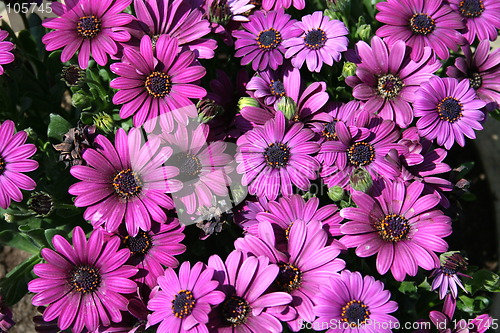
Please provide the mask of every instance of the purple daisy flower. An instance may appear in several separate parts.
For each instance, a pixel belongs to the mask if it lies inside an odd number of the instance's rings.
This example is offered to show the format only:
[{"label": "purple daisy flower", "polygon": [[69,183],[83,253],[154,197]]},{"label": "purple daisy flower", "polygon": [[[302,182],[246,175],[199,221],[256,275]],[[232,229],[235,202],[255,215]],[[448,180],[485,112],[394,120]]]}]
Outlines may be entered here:
[{"label": "purple daisy flower", "polygon": [[465,58],[459,57],[455,60],[455,67],[451,66],[447,68],[446,74],[451,77],[461,80],[468,79],[472,88],[476,91],[477,96],[488,104],[487,109],[491,111],[500,106],[500,88],[498,85],[500,78],[500,49],[493,50],[490,54],[490,43],[485,40],[479,42],[475,52],[473,54],[469,45],[462,47]]},{"label": "purple daisy flower", "polygon": [[189,261],[185,261],[180,267],[178,277],[172,268],[166,268],[164,275],[159,277],[157,281],[159,290],[155,294],[148,302],[148,309],[153,311],[148,317],[148,326],[154,325],[160,323],[157,332],[161,333],[182,332],[203,332],[207,331],[206,325],[209,320],[208,314],[209,314],[213,305],[217,305],[224,301],[224,293],[215,289],[219,286],[219,282],[213,279],[214,273],[214,269],[204,266],[206,265],[198,261],[191,269]]},{"label": "purple daisy flower", "polygon": [[127,136],[123,129],[117,130],[114,147],[106,137],[100,135],[95,139],[96,149],[89,148],[82,154],[88,166],[73,166],[70,171],[73,176],[82,181],[70,186],[69,193],[77,196],[74,203],[78,207],[88,206],[84,214],[84,218],[92,223],[94,227],[104,224],[105,229],[109,232],[116,232],[123,220],[129,235],[137,236],[139,229],[149,231],[151,227],[151,220],[162,223],[167,220],[166,214],[162,208],[170,209],[174,207],[172,199],[165,194],[181,189],[180,181],[171,179],[179,173],[176,167],[161,166],[172,154],[172,149],[168,147],[160,147],[160,138],[151,138],[145,144],[141,145],[142,135],[140,130],[132,128]]},{"label": "purple daisy flower", "polygon": [[410,59],[410,54],[404,41],[398,41],[389,46],[380,38],[376,36],[371,39],[371,47],[363,41],[358,42],[356,46],[357,52],[361,60],[356,69],[356,76],[350,76],[346,78],[346,83],[353,88],[353,96],[357,99],[366,101],[364,108],[378,114],[382,119],[394,120],[402,128],[407,128],[413,119],[413,111],[411,105],[415,99],[415,93],[421,83],[427,81],[441,65],[430,48],[426,48],[421,59],[417,62]]},{"label": "purple daisy flower", "polygon": [[4,300],[2,295],[0,295],[0,332],[8,332],[15,324],[15,323],[12,318],[12,313],[10,309],[4,304]]},{"label": "purple daisy flower", "polygon": [[294,123],[291,127],[287,126],[283,113],[277,112],[275,118],[268,121],[264,126],[255,128],[238,139],[238,151],[236,155],[237,167],[237,172],[243,175],[242,184],[247,187],[251,195],[264,196],[270,200],[276,199],[279,193],[288,196],[292,195],[292,184],[305,191],[309,189],[311,180],[316,179],[319,163],[311,155],[317,152],[319,148],[317,143],[310,141],[314,135],[312,131],[303,128],[302,123]]},{"label": "purple daisy flower", "polygon": [[429,278],[434,278],[431,288],[434,290],[439,289],[439,296],[442,300],[449,292],[455,300],[458,295],[458,285],[463,291],[467,292],[459,277],[460,276],[471,278],[471,277],[461,272],[467,270],[467,261],[458,252],[443,254],[442,256],[443,260],[440,267],[435,269]]},{"label": "purple daisy flower", "polygon": [[453,185],[450,181],[440,177],[436,177],[436,175],[450,171],[451,167],[442,161],[447,157],[447,150],[440,148],[433,149],[432,142],[419,136],[417,127],[412,127],[405,130],[402,134],[402,139],[398,142],[408,147],[408,151],[404,153],[400,156],[402,163],[402,171],[400,177],[405,181],[411,181],[415,180],[423,182],[427,188],[430,188],[432,192],[437,193],[441,198],[440,204],[447,208],[449,207],[449,201],[442,191],[449,191],[453,190]]},{"label": "purple daisy flower", "polygon": [[[381,176],[389,179],[393,179],[399,175],[401,171],[397,161],[388,157],[389,153],[393,152],[398,156],[406,151],[406,147],[396,142],[399,139],[400,133],[393,121],[387,120],[374,116],[370,119],[366,112],[363,112],[358,119],[356,128],[348,127],[342,122],[337,122],[335,126],[335,130],[338,140],[323,142],[321,146],[320,155],[324,153],[330,153],[334,155],[333,160],[334,164],[324,164],[321,175],[329,187],[336,186],[344,187],[348,185],[350,175],[357,169],[362,167],[375,179]],[[324,161],[331,161],[325,158]]]},{"label": "purple daisy flower", "polygon": [[212,39],[201,38],[210,33],[210,24],[207,20],[203,18],[203,14],[200,9],[193,8],[183,0],[134,0],[134,7],[137,15],[137,19],[134,23],[134,29],[130,29],[131,34],[139,40],[146,34],[150,36],[153,44],[157,42],[158,37],[164,34],[177,39],[179,47],[186,46],[195,53],[198,58],[210,59],[214,57],[214,51],[217,46],[217,42]]},{"label": "purple daisy flower", "polygon": [[467,41],[472,44],[477,35],[478,40],[481,41],[487,40],[494,41],[498,36],[498,29],[500,29],[500,4],[498,1],[492,0],[448,0],[451,8],[459,13],[464,18],[466,25],[465,32],[462,33]]},{"label": "purple daisy flower", "polygon": [[25,144],[28,137],[27,133],[23,131],[15,132],[15,126],[14,122],[10,120],[6,120],[0,126],[0,207],[4,209],[8,208],[12,200],[19,202],[24,198],[20,189],[27,190],[33,190],[36,185],[34,181],[23,173],[35,170],[38,166],[38,162],[29,159],[36,151],[36,146],[32,144]]},{"label": "purple daisy flower", "polygon": [[284,13],[284,9],[278,9],[277,11],[267,12],[258,11],[249,17],[249,22],[241,24],[245,30],[234,31],[233,36],[238,39],[235,41],[236,57],[243,57],[240,64],[245,65],[252,63],[252,69],[262,71],[268,68],[275,70],[283,63],[283,56],[285,52],[282,42],[291,38],[296,37],[300,34],[300,30],[296,29],[294,25],[295,20],[292,20],[290,15]]},{"label": "purple daisy flower", "polygon": [[322,223],[316,220],[308,222],[298,219],[289,227],[288,242],[286,249],[282,252],[276,248],[276,240],[273,227],[268,221],[262,221],[258,226],[258,237],[248,235],[235,241],[235,248],[248,255],[268,257],[271,263],[277,264],[280,270],[273,286],[280,291],[289,293],[293,298],[290,306],[297,311],[298,317],[288,323],[294,332],[300,331],[301,321],[311,322],[315,320],[313,297],[319,290],[319,286],[326,283],[331,275],[345,268],[345,261],[336,258],[345,247],[337,241],[331,245],[327,246],[328,234],[323,228]]},{"label": "purple daisy flower", "polygon": [[58,30],[50,32],[43,36],[42,40],[48,51],[52,51],[64,47],[61,56],[61,62],[68,62],[79,49],[78,60],[79,66],[84,69],[88,66],[90,55],[94,58],[97,63],[102,66],[106,65],[108,61],[107,55],[115,55],[118,51],[118,43],[130,40],[130,34],[124,30],[123,26],[131,22],[134,16],[121,12],[130,5],[131,0],[102,1],[98,0],[69,0],[63,4],[59,2],[51,2],[52,11],[60,17],[45,19],[42,24],[44,27]]},{"label": "purple daisy flower", "polygon": [[439,196],[432,194],[422,195],[424,185],[416,180],[412,183],[407,185],[402,182],[386,183],[386,186],[378,197],[371,197],[365,193],[356,191],[351,195],[358,208],[345,208],[340,211],[341,216],[349,220],[341,226],[340,230],[344,235],[340,241],[348,247],[356,247],[356,254],[360,257],[369,257],[378,252],[376,263],[377,269],[380,274],[386,274],[390,268],[395,279],[402,282],[406,275],[415,276],[419,266],[427,270],[435,269],[439,264],[439,260],[434,252],[446,252],[447,244],[442,238],[451,234],[451,219],[440,210],[434,209],[440,200]]},{"label": "purple daisy flower", "polygon": [[220,306],[212,312],[209,330],[213,332],[229,333],[264,332],[282,332],[282,324],[268,309],[289,304],[292,300],[292,296],[284,292],[265,292],[275,280],[279,272],[279,266],[270,263],[268,258],[262,256],[258,257],[246,257],[241,251],[232,251],[224,263],[219,256],[214,255],[209,258],[208,266],[214,268],[215,272],[214,278],[220,282],[219,290],[223,291],[226,297]]},{"label": "purple daisy flower", "polygon": [[180,264],[174,256],[185,252],[186,246],[180,243],[185,237],[183,232],[184,226],[180,225],[177,218],[168,218],[166,223],[152,223],[150,230],[143,231],[139,231],[136,236],[129,235],[125,232],[121,233],[124,246],[130,250],[130,258],[127,263],[136,267],[140,270],[134,279],[139,282],[144,283],[151,288],[157,285],[157,278],[163,274],[164,270],[163,266],[175,268]]},{"label": "purple daisy flower", "polygon": [[15,58],[14,55],[10,52],[14,47],[14,43],[5,40],[8,36],[8,32],[6,31],[0,30],[0,75],[4,75],[4,68],[1,66],[12,62],[16,59]]},{"label": "purple daisy flower", "polygon": [[424,47],[427,46],[434,50],[438,57],[444,60],[449,57],[449,49],[457,51],[459,45],[463,44],[465,40],[457,30],[465,27],[461,16],[441,0],[428,1],[420,0],[388,0],[385,2],[380,2],[375,5],[380,12],[376,14],[376,19],[385,24],[375,32],[378,37],[387,37],[386,43],[391,46],[401,39],[403,41],[412,48],[411,58],[417,61],[424,55]]},{"label": "purple daisy flower", "polygon": [[[307,223],[315,221],[321,222],[323,227],[328,233],[330,237],[342,235],[339,230],[342,219],[338,212],[338,207],[334,204],[330,204],[320,207],[320,202],[318,198],[313,197],[306,201],[302,196],[296,194],[289,197],[282,197],[277,201],[272,201],[268,203],[266,211],[257,214],[256,218],[258,222],[269,222],[273,225],[275,236],[279,244],[286,245],[288,235],[291,227],[295,222],[300,220]],[[252,225],[244,225],[246,233],[258,236],[258,224]],[[283,251],[284,248],[278,245]]]},{"label": "purple daisy flower", "polygon": [[245,205],[241,209],[235,213],[235,220],[247,233],[249,228],[253,228],[254,232],[249,232],[252,234],[257,235],[257,226],[256,226],[259,222],[257,219],[257,214],[262,212],[269,211],[269,201],[264,197],[256,197],[251,200],[246,199]]},{"label": "purple daisy flower", "polygon": [[[299,69],[285,64],[281,69],[275,72],[271,71],[264,71],[255,76],[250,81],[247,86],[248,94],[253,97],[257,98],[266,105],[262,107],[248,106],[243,107],[240,112],[243,117],[254,125],[262,125],[267,121],[274,118],[275,114],[278,109],[278,103],[285,97],[289,97],[294,103],[295,114],[291,114],[293,121],[300,121],[307,125],[315,115],[327,102],[329,98],[326,88],[326,82],[314,82],[304,88]],[[274,103],[274,107],[268,106],[272,103]]]},{"label": "purple daisy flower", "polygon": [[323,63],[332,66],[334,62],[338,62],[341,57],[341,52],[347,51],[348,39],[345,35],[347,35],[348,31],[344,23],[338,20],[332,20],[328,17],[323,15],[323,12],[317,11],[312,14],[303,16],[301,21],[295,23],[295,26],[301,30],[302,34],[298,37],[287,39],[282,43],[286,50],[285,57],[290,58],[293,66],[300,69],[306,61],[309,71],[320,72]]},{"label": "purple daisy flower", "polygon": [[[363,276],[358,272],[352,272],[345,270],[338,274],[333,274],[328,283],[322,284],[320,290],[315,299],[316,305],[314,311],[318,317],[313,324],[314,330],[323,330],[328,328],[327,332],[349,333],[366,332],[370,332],[385,333],[392,332],[392,328],[396,328],[398,321],[395,317],[389,314],[397,310],[398,304],[394,301],[390,300],[391,295],[390,291],[384,289],[384,284],[376,280],[371,276]],[[332,322],[337,324],[336,327],[331,328]]]},{"label": "purple daisy flower", "polygon": [[203,206],[208,207],[212,205],[212,201],[215,196],[219,196],[224,197],[228,195],[228,187],[230,184],[229,174],[233,168],[229,165],[233,161],[233,157],[225,152],[226,148],[226,143],[222,141],[217,141],[207,144],[207,139],[209,132],[209,127],[204,124],[197,124],[193,126],[184,127],[180,126],[171,134],[165,133],[160,136],[165,144],[173,149],[172,157],[165,164],[175,167],[179,169],[179,174],[175,179],[179,180],[183,186],[181,190],[173,194],[174,199],[180,201],[185,207],[187,214],[192,214],[198,209]]},{"label": "purple daisy flower", "polygon": [[[250,0],[205,0],[204,3],[204,7],[208,13],[211,21],[217,25],[227,25],[230,21],[241,22],[248,22],[249,20],[246,14],[255,8],[254,1]],[[215,29],[218,34],[220,29]]]},{"label": "purple daisy flower", "polygon": [[182,125],[187,125],[189,118],[195,118],[197,114],[195,104],[188,98],[203,98],[206,94],[205,89],[192,83],[202,78],[206,72],[204,67],[195,63],[195,54],[189,50],[179,53],[178,39],[163,35],[159,37],[153,49],[150,37],[146,35],[141,39],[140,52],[132,48],[126,48],[124,52],[125,56],[121,63],[111,64],[111,70],[120,77],[113,79],[110,83],[111,88],[120,89],[113,97],[113,103],[117,105],[124,104],[120,110],[120,118],[125,119],[133,115],[134,126],[138,127],[144,125],[146,132],[152,132],[157,125],[158,117],[163,131],[171,132],[174,127],[174,119]]},{"label": "purple daisy flower", "polygon": [[37,294],[32,299],[33,305],[38,306],[48,305],[43,314],[44,321],[49,322],[58,318],[58,326],[62,330],[72,327],[73,332],[79,333],[85,328],[90,331],[96,330],[99,325],[109,326],[111,322],[119,322],[123,319],[120,311],[126,311],[128,302],[127,298],[123,294],[128,294],[136,292],[137,287],[136,283],[128,278],[137,272],[136,268],[124,264],[129,257],[129,250],[119,249],[120,241],[118,236],[105,241],[101,230],[94,230],[87,241],[85,234],[79,226],[73,230],[73,246],[60,235],[53,236],[52,243],[55,250],[43,248],[40,255],[48,262],[35,265],[34,272],[39,278],[33,280],[28,283],[28,290]]},{"label": "purple daisy flower", "polygon": [[483,101],[478,99],[474,89],[470,88],[469,80],[465,80],[459,81],[454,78],[442,78],[435,76],[428,81],[423,83],[420,89],[416,92],[417,97],[414,103],[414,113],[416,117],[422,117],[415,123],[419,131],[419,135],[432,141],[436,139],[437,144],[443,146],[449,150],[456,141],[462,148],[465,144],[464,135],[475,140],[475,135],[474,130],[482,130],[481,122],[485,119],[485,113],[481,109],[487,104]]},{"label": "purple daisy flower", "polygon": [[301,10],[305,8],[306,2],[305,0],[262,0],[262,8],[267,11],[272,10],[277,10],[281,8],[287,9],[293,5],[296,9]]}]

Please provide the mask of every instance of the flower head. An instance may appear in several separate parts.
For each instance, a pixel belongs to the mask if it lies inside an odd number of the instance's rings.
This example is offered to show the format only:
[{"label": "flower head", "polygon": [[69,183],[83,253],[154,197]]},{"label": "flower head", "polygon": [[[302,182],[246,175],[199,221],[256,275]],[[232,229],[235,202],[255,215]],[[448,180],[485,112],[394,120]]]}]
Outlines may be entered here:
[{"label": "flower head", "polygon": [[464,39],[457,30],[464,28],[464,24],[459,14],[455,12],[442,0],[429,1],[413,0],[388,0],[385,2],[379,2],[376,6],[380,12],[376,14],[376,20],[386,24],[377,30],[376,35],[380,37],[387,37],[387,44],[392,45],[401,40],[412,48],[411,56],[413,60],[419,61],[424,53],[424,47],[428,46],[435,51],[438,57],[446,60],[449,56],[449,49],[457,51],[459,45],[463,44]]},{"label": "flower head", "polygon": [[435,208],[441,199],[434,194],[421,195],[425,185],[415,180],[410,185],[406,185],[402,182],[386,183],[379,196],[373,197],[361,192],[353,192],[352,197],[357,206],[356,208],[345,208],[341,210],[340,215],[349,220],[341,226],[340,230],[344,235],[340,241],[348,247],[356,247],[356,254],[360,257],[368,257],[378,253],[376,261],[377,270],[381,274],[386,274],[389,269],[396,280],[403,281],[406,275],[415,276],[419,266],[427,270],[436,268],[439,264],[439,260],[434,252],[443,252],[447,250],[447,244],[442,238],[451,234],[451,219]]},{"label": "flower head", "polygon": [[300,10],[304,9],[306,4],[306,0],[262,0],[262,8],[267,11],[272,10],[277,10],[281,8],[287,9],[291,7],[292,6],[297,9]]},{"label": "flower head", "polygon": [[27,190],[33,190],[36,185],[34,181],[23,173],[35,170],[38,166],[38,162],[29,159],[36,151],[35,145],[31,144],[25,144],[28,137],[28,133],[21,131],[14,133],[15,129],[14,121],[7,120],[0,124],[0,207],[4,209],[8,208],[12,200],[19,202],[23,199],[23,195],[20,189]]},{"label": "flower head", "polygon": [[363,41],[358,42],[356,46],[361,62],[357,65],[356,76],[346,77],[346,83],[353,88],[353,96],[357,99],[366,101],[364,108],[378,114],[381,118],[393,120],[402,128],[407,128],[413,119],[413,111],[410,103],[413,103],[416,97],[415,93],[421,83],[427,81],[440,66],[440,62],[436,60],[431,49],[426,48],[420,61],[412,61],[405,42],[398,41],[389,46],[380,38],[376,36],[371,39],[371,46]]},{"label": "flower head", "polygon": [[44,19],[42,26],[57,30],[48,33],[41,39],[49,52],[64,47],[61,56],[61,62],[68,62],[79,49],[78,60],[79,66],[85,70],[88,66],[90,54],[100,66],[107,65],[109,55],[115,55],[118,51],[118,43],[130,40],[130,34],[124,30],[123,26],[131,22],[133,18],[130,14],[120,12],[130,5],[131,0],[116,0],[104,2],[97,0],[72,0],[63,4],[59,2],[51,3],[52,11],[60,17]]},{"label": "flower head", "polygon": [[479,98],[487,103],[487,110],[493,110],[500,106],[500,89],[497,84],[500,79],[500,49],[490,51],[490,43],[486,40],[481,40],[473,54],[470,45],[466,45],[462,47],[465,57],[457,57],[455,61],[455,66],[451,66],[447,68],[446,74],[451,77],[461,80],[467,79]]},{"label": "flower head", "polygon": [[416,117],[422,117],[415,123],[419,131],[419,135],[430,140],[436,139],[437,144],[443,146],[449,150],[456,141],[462,148],[465,144],[464,135],[474,140],[475,136],[474,130],[482,130],[481,122],[485,119],[485,113],[481,110],[487,103],[477,98],[474,89],[471,88],[468,80],[459,81],[453,78],[442,78],[435,76],[428,81],[423,83],[417,93],[417,98],[414,104],[414,112]]},{"label": "flower head", "polygon": [[323,63],[332,66],[334,62],[338,62],[341,56],[341,52],[347,51],[348,40],[346,36],[348,31],[344,23],[338,20],[331,20],[320,11],[318,11],[312,14],[303,16],[301,21],[294,24],[303,32],[300,36],[286,40],[282,43],[286,50],[285,57],[290,58],[293,66],[300,69],[306,61],[309,71],[319,72],[321,70]]},{"label": "flower head", "polygon": [[[397,310],[398,306],[395,301],[390,300],[391,294],[389,291],[384,289],[384,284],[370,276],[363,276],[358,272],[352,272],[345,270],[338,274],[333,274],[329,281],[320,286],[320,292],[316,295],[314,311],[318,317],[313,324],[314,330],[323,330],[329,327],[329,323],[335,322],[339,328],[331,328],[326,332],[342,332],[346,333],[367,332],[380,332],[380,328],[384,324],[390,327],[383,332],[392,332],[390,324],[396,325],[398,321],[396,318],[389,314]],[[376,325],[380,325],[378,329]]]},{"label": "flower head", "polygon": [[275,70],[283,63],[285,49],[281,42],[297,36],[301,33],[293,25],[295,20],[292,20],[290,15],[284,13],[284,9],[279,10],[265,13],[259,10],[249,17],[250,21],[242,24],[244,30],[234,31],[233,36],[237,39],[235,43],[236,52],[235,57],[243,57],[240,64],[245,65],[252,63],[252,69],[262,71],[268,68]]},{"label": "flower head", "polygon": [[180,266],[178,276],[172,268],[167,268],[162,276],[157,279],[158,286],[154,296],[148,301],[148,309],[152,311],[148,318],[148,326],[160,323],[157,332],[161,333],[194,331],[206,331],[206,325],[208,322],[208,315],[211,309],[211,305],[219,305],[224,299],[224,294],[220,291],[216,290],[219,281],[213,280],[214,272],[213,268],[207,268],[204,263],[198,262],[191,267],[189,262],[187,261]]},{"label": "flower head", "polygon": [[129,251],[125,249],[119,250],[120,238],[114,237],[105,242],[102,230],[94,230],[88,240],[80,227],[76,227],[73,231],[73,246],[65,239],[59,235],[54,236],[52,240],[55,251],[48,248],[42,249],[42,257],[48,262],[35,265],[34,272],[39,278],[33,280],[28,283],[28,289],[36,294],[31,301],[36,306],[48,305],[43,314],[44,321],[49,322],[58,318],[58,326],[62,330],[72,327],[73,332],[79,333],[85,328],[90,331],[96,330],[99,325],[109,326],[111,322],[120,322],[122,318],[121,310],[126,312],[128,301],[124,294],[136,292],[137,284],[128,278],[137,272],[136,268],[124,264],[129,257]]},{"label": "flower head", "polygon": [[132,48],[127,48],[123,51],[125,55],[121,63],[111,64],[111,70],[120,77],[113,79],[110,84],[111,88],[121,89],[113,97],[113,103],[117,105],[124,104],[120,110],[120,117],[125,119],[133,115],[134,126],[138,127],[144,125],[146,132],[152,132],[159,121],[163,130],[169,132],[174,129],[174,119],[182,125],[187,125],[189,118],[195,118],[197,114],[196,105],[188,98],[203,98],[206,94],[205,89],[193,83],[202,78],[206,72],[204,67],[195,63],[195,53],[188,50],[179,53],[179,43],[177,38],[173,38],[166,35],[160,35],[153,49],[150,37],[146,35],[141,39],[140,52]]},{"label": "flower head", "polygon": [[8,36],[8,32],[6,31],[0,30],[0,75],[4,74],[4,69],[1,65],[7,64],[13,62],[15,58],[14,56],[10,51],[14,48],[14,44],[12,42],[6,41],[5,40]]},{"label": "flower head", "polygon": [[319,164],[312,156],[319,148],[317,143],[310,141],[314,135],[312,131],[303,128],[302,123],[294,123],[291,127],[287,126],[284,116],[281,112],[277,112],[275,118],[270,120],[263,126],[255,128],[247,133],[238,140],[238,151],[236,158],[238,163],[237,172],[243,175],[242,185],[248,185],[249,194],[260,196],[265,196],[271,200],[277,199],[278,193],[288,196],[292,194],[292,184],[303,190],[308,190],[311,180],[317,177],[316,172],[319,168]]},{"label": "flower head", "polygon": [[462,34],[468,42],[472,44],[476,37],[480,41],[488,40],[493,41],[498,37],[498,29],[500,29],[500,22],[498,18],[500,15],[500,3],[494,0],[449,0],[450,7],[461,15],[465,21],[466,25],[465,31]]},{"label": "flower head", "polygon": [[288,304],[292,301],[292,297],[286,292],[265,292],[275,280],[279,272],[278,266],[270,263],[268,258],[262,256],[258,257],[246,257],[241,251],[232,251],[224,262],[216,255],[211,256],[207,265],[215,270],[214,278],[220,282],[219,288],[225,295],[225,299],[214,311],[211,317],[211,330],[225,332],[241,333],[246,332],[280,332],[282,328],[280,321],[271,313],[267,309]]},{"label": "flower head", "polygon": [[137,235],[140,229],[149,232],[152,220],[163,223],[168,219],[162,208],[173,209],[173,200],[165,194],[178,190],[181,185],[179,181],[170,179],[178,174],[178,168],[161,166],[172,155],[172,149],[168,147],[160,147],[160,138],[152,138],[141,146],[142,136],[140,130],[133,128],[128,135],[120,128],[116,134],[114,147],[106,137],[100,135],[95,140],[96,148],[84,150],[83,157],[87,164],[86,166],[73,166],[70,171],[72,175],[82,181],[72,185],[69,189],[69,193],[77,196],[74,204],[79,207],[88,207],[83,216],[95,226],[103,225],[108,232],[115,232],[123,221],[129,234],[133,236]]},{"label": "flower head", "polygon": [[430,277],[434,277],[432,284],[432,290],[439,289],[439,295],[440,299],[444,299],[448,292],[451,293],[452,297],[456,299],[458,294],[458,285],[462,290],[466,291],[464,286],[458,276],[471,277],[461,272],[467,270],[467,260],[458,253],[456,252],[449,252],[442,255],[441,266],[433,271]]}]

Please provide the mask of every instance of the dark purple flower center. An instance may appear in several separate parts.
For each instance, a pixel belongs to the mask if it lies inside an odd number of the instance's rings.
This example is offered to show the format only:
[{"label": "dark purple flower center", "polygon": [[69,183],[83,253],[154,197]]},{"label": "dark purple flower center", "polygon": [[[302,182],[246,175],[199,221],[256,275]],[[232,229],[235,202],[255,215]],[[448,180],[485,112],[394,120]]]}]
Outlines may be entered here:
[{"label": "dark purple flower center", "polygon": [[250,313],[251,309],[247,301],[241,297],[234,295],[223,302],[221,308],[222,316],[224,321],[233,327],[245,323]]},{"label": "dark purple flower center", "polygon": [[444,262],[441,267],[442,272],[447,275],[452,275],[456,274],[460,270],[465,270],[467,269],[467,265],[468,263],[466,259],[459,254],[458,253],[454,253],[446,258]]},{"label": "dark purple flower center", "polygon": [[442,273],[448,276],[451,276],[456,274],[457,272],[457,270],[447,267],[441,267],[441,269]]},{"label": "dark purple flower center", "polygon": [[301,284],[302,280],[302,272],[294,265],[281,262],[282,263],[278,263],[279,271],[278,275],[275,281],[275,283],[281,290],[289,293],[299,288]]},{"label": "dark purple flower center", "polygon": [[179,175],[177,178],[183,182],[188,182],[197,179],[201,172],[202,166],[200,159],[194,155],[189,154],[185,152],[181,152],[171,157],[172,164],[170,165],[177,167],[179,170]]},{"label": "dark purple flower center", "polygon": [[170,93],[172,87],[172,83],[171,78],[168,74],[161,72],[155,71],[148,76],[145,82],[145,87],[148,93],[155,98],[161,98],[165,96]]},{"label": "dark purple flower center", "polygon": [[116,193],[117,193],[119,197],[127,199],[131,197],[138,196],[142,191],[142,183],[135,173],[130,169],[126,169],[119,172],[115,175],[113,179],[112,184]]},{"label": "dark purple flower center", "polygon": [[132,255],[137,254],[146,254],[151,249],[152,245],[152,241],[151,237],[147,232],[143,231],[139,231],[139,233],[134,237],[129,235],[125,237],[124,242],[125,240],[125,245],[130,251]]},{"label": "dark purple flower center", "polygon": [[171,306],[174,316],[181,319],[191,314],[192,310],[196,304],[196,300],[194,298],[192,291],[186,290],[180,290],[175,296],[174,300],[172,300],[172,306]]},{"label": "dark purple flower center", "polygon": [[469,79],[470,87],[473,88],[475,90],[479,89],[482,85],[482,78],[480,74],[476,72],[471,73]]},{"label": "dark purple flower center", "polygon": [[1,175],[5,172],[6,168],[6,163],[2,156],[0,156],[0,175]]},{"label": "dark purple flower center", "polygon": [[482,0],[462,0],[459,4],[459,11],[461,15],[467,18],[475,18],[481,16],[485,9],[485,7]]},{"label": "dark purple flower center", "polygon": [[420,35],[425,35],[423,36],[430,34],[435,28],[436,27],[434,19],[428,15],[424,13],[415,13],[410,19],[410,27],[413,32],[414,33]]},{"label": "dark purple flower center", "polygon": [[350,326],[355,327],[359,326],[365,323],[369,319],[370,313],[366,304],[361,301],[357,300],[352,300],[347,303],[341,310],[341,320],[350,324]]},{"label": "dark purple flower center", "polygon": [[407,219],[401,215],[393,214],[387,215],[380,221],[375,225],[380,237],[385,241],[394,242],[396,243],[402,240],[406,240],[410,231],[411,227]]},{"label": "dark purple flower center", "polygon": [[69,281],[71,286],[75,288],[78,292],[83,293],[90,293],[96,291],[100,285],[101,281],[101,276],[99,272],[96,268],[89,266],[77,266],[71,271]]},{"label": "dark purple flower center", "polygon": [[275,168],[285,167],[288,163],[290,157],[290,153],[289,148],[286,144],[280,143],[271,143],[265,150],[264,154],[267,164],[272,167]]},{"label": "dark purple flower center", "polygon": [[274,49],[280,45],[282,41],[282,38],[280,32],[273,28],[269,28],[271,29],[264,30],[260,32],[256,40],[260,49],[266,50],[270,50]]},{"label": "dark purple flower center", "polygon": [[325,124],[322,132],[321,133],[324,138],[328,141],[338,140],[337,139],[337,135],[335,129],[335,127],[338,121],[337,119],[334,119],[330,122]]},{"label": "dark purple flower center", "polygon": [[281,97],[285,96],[286,94],[285,88],[283,82],[279,80],[271,80],[269,84],[270,90],[272,95],[276,96]]},{"label": "dark purple flower center", "polygon": [[391,74],[387,74],[379,77],[377,82],[377,86],[378,92],[382,97],[388,99],[392,99],[398,96],[404,85],[401,79],[395,75]]},{"label": "dark purple flower center", "polygon": [[306,47],[310,49],[315,50],[322,48],[325,44],[327,39],[326,34],[324,30],[318,28],[307,32],[305,36],[303,37],[305,42]]},{"label": "dark purple flower center", "polygon": [[441,100],[441,101],[437,106],[437,110],[439,114],[440,119],[448,122],[453,123],[462,117],[463,106],[458,99],[449,96]]},{"label": "dark purple flower center", "polygon": [[374,147],[370,144],[365,142],[357,142],[352,145],[348,149],[347,153],[350,163],[356,166],[356,167],[363,166],[370,164],[374,160],[375,156],[375,151]]},{"label": "dark purple flower center", "polygon": [[101,30],[101,20],[96,17],[97,16],[91,15],[93,16],[85,16],[80,18],[77,25],[77,32],[84,38],[88,39],[96,37],[97,35]]}]

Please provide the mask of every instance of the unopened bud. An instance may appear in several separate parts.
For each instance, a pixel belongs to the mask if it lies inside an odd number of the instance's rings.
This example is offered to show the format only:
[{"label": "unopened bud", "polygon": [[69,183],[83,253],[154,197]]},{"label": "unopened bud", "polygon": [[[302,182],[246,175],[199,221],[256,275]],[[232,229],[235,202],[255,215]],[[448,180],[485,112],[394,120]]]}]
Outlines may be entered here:
[{"label": "unopened bud", "polygon": [[344,196],[344,191],[342,187],[338,186],[334,186],[328,189],[328,196],[332,201],[336,202],[342,200],[342,199]]},{"label": "unopened bud", "polygon": [[355,169],[351,175],[350,176],[350,184],[353,189],[357,191],[360,191],[366,193],[368,192],[373,184],[373,180],[371,176],[368,171],[364,168],[362,167],[358,167],[360,168]]},{"label": "unopened bud", "polygon": [[297,106],[295,102],[291,97],[285,96],[279,100],[279,101],[277,105],[277,110],[282,111],[285,116],[289,120],[293,118],[296,114],[297,110]]}]

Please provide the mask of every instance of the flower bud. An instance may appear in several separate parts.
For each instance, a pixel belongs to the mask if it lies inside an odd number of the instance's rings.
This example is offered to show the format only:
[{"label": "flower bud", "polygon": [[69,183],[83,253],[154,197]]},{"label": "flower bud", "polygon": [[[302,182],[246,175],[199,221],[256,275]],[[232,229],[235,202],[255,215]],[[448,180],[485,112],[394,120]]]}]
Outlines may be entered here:
[{"label": "flower bud", "polygon": [[356,168],[350,176],[350,184],[353,189],[357,191],[360,191],[366,193],[369,191],[373,184],[373,181],[371,176],[365,168],[361,167],[357,168],[357,170]]},{"label": "flower bud", "polygon": [[245,107],[260,107],[260,106],[259,102],[255,99],[250,97],[241,97],[238,102],[238,109],[240,110],[244,108]]},{"label": "flower bud", "polygon": [[277,105],[277,110],[282,111],[286,118],[290,120],[291,119],[295,116],[297,111],[297,107],[295,102],[291,97],[285,96],[279,100],[279,101]]},{"label": "flower bud", "polygon": [[328,196],[332,201],[336,202],[342,200],[342,199],[344,196],[344,191],[342,187],[338,186],[334,186],[328,189]]},{"label": "flower bud", "polygon": [[102,130],[106,133],[108,133],[112,132],[113,128],[113,121],[112,116],[104,112],[101,112],[94,116],[93,117],[93,121],[96,127]]}]

